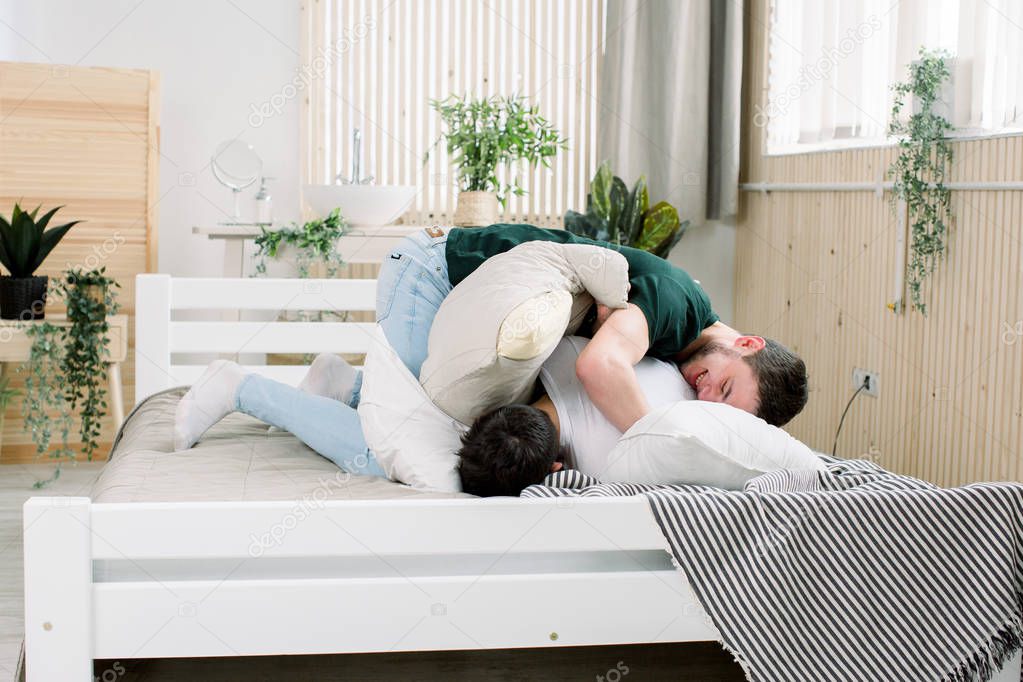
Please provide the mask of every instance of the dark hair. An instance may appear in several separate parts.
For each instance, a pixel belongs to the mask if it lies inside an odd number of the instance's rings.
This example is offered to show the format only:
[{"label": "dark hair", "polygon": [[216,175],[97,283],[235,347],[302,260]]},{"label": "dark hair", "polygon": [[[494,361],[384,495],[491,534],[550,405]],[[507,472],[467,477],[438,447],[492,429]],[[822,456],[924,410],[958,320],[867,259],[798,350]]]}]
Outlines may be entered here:
[{"label": "dark hair", "polygon": [[464,491],[479,496],[518,496],[525,487],[542,482],[562,452],[557,431],[549,416],[539,409],[526,405],[513,405],[495,409],[477,418],[467,433],[462,436],[462,447],[458,454],[460,458],[459,473]]},{"label": "dark hair", "polygon": [[765,339],[765,347],[754,353],[743,356],[743,360],[751,367],[758,384],[759,397],[757,415],[769,423],[779,427],[786,424],[802,410],[808,401],[808,380],[805,364],[801,358],[783,345],[771,339]]}]

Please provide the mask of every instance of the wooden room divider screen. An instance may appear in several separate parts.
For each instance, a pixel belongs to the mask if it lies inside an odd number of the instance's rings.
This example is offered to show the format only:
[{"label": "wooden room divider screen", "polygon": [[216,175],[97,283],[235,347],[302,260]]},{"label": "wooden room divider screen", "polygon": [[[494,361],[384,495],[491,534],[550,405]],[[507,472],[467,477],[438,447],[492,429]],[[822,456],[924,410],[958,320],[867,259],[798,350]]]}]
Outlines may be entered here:
[{"label": "wooden room divider screen", "polygon": [[[108,274],[119,280],[122,311],[129,315],[129,350],[122,377],[127,405],[133,404],[135,274],[156,270],[156,205],[158,200],[159,104],[158,74],[150,71],[41,64],[0,62],[0,213],[9,214],[15,200],[28,207],[66,205],[57,217],[87,221],[73,228],[45,262],[39,272],[54,277],[69,267],[106,267]],[[0,462],[31,461],[35,449],[29,434],[22,430],[20,395],[9,407],[3,421]],[[100,453],[113,437],[113,421],[105,419]],[[21,387],[21,378],[14,373],[11,385]],[[54,305],[47,311],[60,312]]]}]

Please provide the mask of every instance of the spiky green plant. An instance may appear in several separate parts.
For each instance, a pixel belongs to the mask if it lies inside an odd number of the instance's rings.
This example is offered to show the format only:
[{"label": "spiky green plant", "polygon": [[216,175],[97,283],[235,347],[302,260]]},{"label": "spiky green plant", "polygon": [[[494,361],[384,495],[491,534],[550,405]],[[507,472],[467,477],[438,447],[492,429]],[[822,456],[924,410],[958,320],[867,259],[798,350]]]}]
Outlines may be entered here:
[{"label": "spiky green plant", "polygon": [[30,278],[70,228],[82,221],[75,221],[46,229],[51,219],[63,206],[56,207],[47,212],[41,218],[35,219],[42,205],[30,212],[23,211],[19,204],[15,203],[10,220],[0,215],[0,261],[13,278]]},{"label": "spiky green plant", "polygon": [[587,198],[587,209],[585,213],[568,210],[564,217],[565,229],[577,235],[645,250],[666,259],[672,249],[682,237],[689,225],[689,221],[680,221],[677,209],[664,200],[650,207],[646,177],[641,175],[630,192],[622,179],[611,172],[609,161],[603,161],[592,180]]}]

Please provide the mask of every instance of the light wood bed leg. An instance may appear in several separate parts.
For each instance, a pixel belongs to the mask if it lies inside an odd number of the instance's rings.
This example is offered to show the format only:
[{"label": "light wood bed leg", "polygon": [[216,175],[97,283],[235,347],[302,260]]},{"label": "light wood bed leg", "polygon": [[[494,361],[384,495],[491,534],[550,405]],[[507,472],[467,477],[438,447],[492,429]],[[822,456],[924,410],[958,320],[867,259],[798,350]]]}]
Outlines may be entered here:
[{"label": "light wood bed leg", "polygon": [[37,497],[27,501],[24,506],[25,643],[26,678],[28,682],[87,682],[93,678],[91,615],[92,573],[90,514],[90,499],[78,497]]},{"label": "light wood bed leg", "polygon": [[120,363],[108,363],[108,380],[111,414],[113,420],[115,431],[119,429],[123,423],[124,419],[124,409],[122,379],[120,369]]}]

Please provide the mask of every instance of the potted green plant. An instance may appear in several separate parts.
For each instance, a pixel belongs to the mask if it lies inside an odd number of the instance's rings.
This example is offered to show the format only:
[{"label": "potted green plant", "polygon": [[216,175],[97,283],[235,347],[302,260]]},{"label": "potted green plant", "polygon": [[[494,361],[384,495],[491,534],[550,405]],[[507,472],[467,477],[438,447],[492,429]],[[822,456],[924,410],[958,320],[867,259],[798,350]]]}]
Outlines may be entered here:
[{"label": "potted green plant", "polygon": [[564,220],[565,229],[577,235],[646,250],[665,259],[684,234],[689,225],[689,221],[680,221],[677,209],[665,200],[650,207],[648,192],[645,176],[641,176],[630,191],[620,177],[613,175],[608,161],[603,161],[591,182],[586,213],[567,210]]},{"label": "potted green plant", "polygon": [[[446,148],[457,171],[460,192],[453,224],[465,226],[489,225],[497,221],[499,203],[502,207],[509,195],[520,196],[526,193],[512,164],[525,160],[533,169],[538,163],[549,169],[549,159],[567,144],[550,121],[540,115],[538,106],[532,105],[522,96],[495,96],[478,98],[452,95],[443,100],[431,100],[431,105],[440,115],[444,129],[431,149],[439,143],[441,138],[446,139]],[[498,166],[504,166],[511,177],[503,179],[498,175]]]},{"label": "potted green plant", "polygon": [[0,261],[10,274],[0,277],[0,319],[43,319],[46,300],[48,277],[33,275],[45,259],[70,228],[81,221],[75,221],[47,229],[50,220],[62,205],[52,209],[36,220],[41,205],[30,213],[21,209],[19,204],[15,203],[10,221],[0,215]]},{"label": "potted green plant", "polygon": [[272,230],[261,226],[260,235],[255,238],[256,252],[256,274],[261,276],[267,273],[267,258],[276,259],[285,259],[290,251],[297,269],[297,275],[301,278],[309,278],[311,265],[322,263],[325,267],[327,277],[334,277],[344,264],[343,256],[337,251],[337,241],[351,230],[341,214],[339,208],[335,208],[325,218],[312,220],[300,225],[294,222],[291,226]]}]

